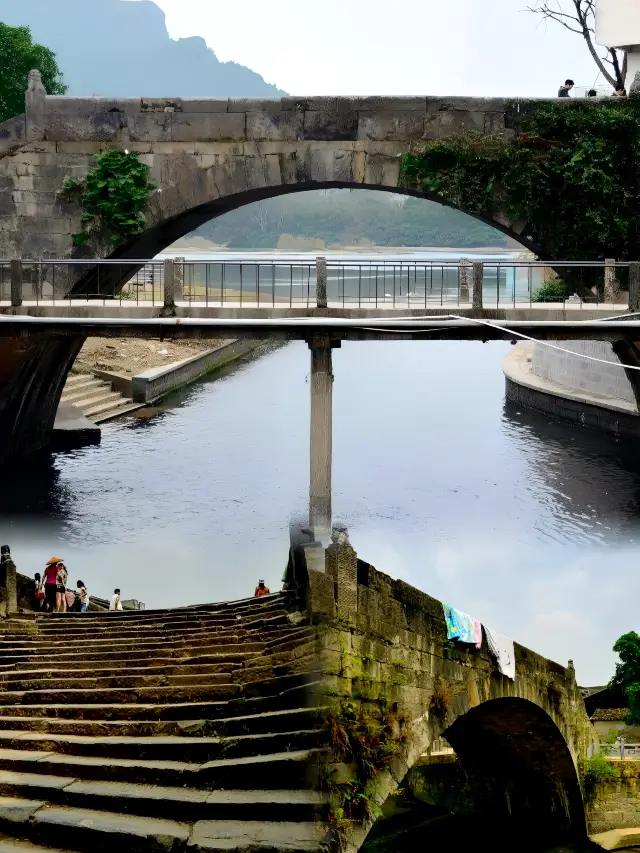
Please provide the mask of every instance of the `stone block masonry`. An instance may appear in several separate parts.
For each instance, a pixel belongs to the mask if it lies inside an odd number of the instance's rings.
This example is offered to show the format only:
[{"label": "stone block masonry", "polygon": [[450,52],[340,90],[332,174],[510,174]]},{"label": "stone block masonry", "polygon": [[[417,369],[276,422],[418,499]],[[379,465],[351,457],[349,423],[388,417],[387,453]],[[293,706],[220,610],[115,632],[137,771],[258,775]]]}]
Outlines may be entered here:
[{"label": "stone block masonry", "polygon": [[[71,257],[71,235],[80,230],[81,210],[74,204],[60,204],[56,195],[66,178],[84,176],[90,168],[95,154],[115,146],[139,153],[163,191],[153,195],[149,208],[149,232],[127,250],[132,258],[151,257],[210,218],[240,205],[288,191],[326,186],[364,186],[393,189],[398,188],[400,157],[414,142],[444,138],[465,131],[511,134],[519,119],[518,105],[504,99],[442,98],[286,98],[270,100],[179,99],[98,99],[47,97],[36,77],[31,79],[25,115],[0,126],[0,258]],[[504,217],[497,217],[495,224],[506,229]]]},{"label": "stone block masonry", "polygon": [[[572,666],[562,667],[516,644],[516,681],[500,675],[484,641],[481,650],[448,641],[441,602],[359,560],[352,546],[342,541],[326,548],[324,566],[307,562],[309,580],[307,598],[311,620],[321,626],[324,689],[327,703],[345,701],[358,703],[370,713],[385,711],[397,721],[399,737],[393,759],[367,792],[380,807],[437,739],[445,737],[457,753],[485,813],[493,815],[498,823],[515,821],[526,833],[555,834],[555,838],[582,838],[587,832],[578,772],[579,761],[586,755],[593,736]],[[370,827],[355,828],[346,845],[352,853],[360,847]],[[531,800],[540,806],[534,822],[528,810]]]},{"label": "stone block masonry", "polygon": [[592,836],[612,830],[640,827],[640,761],[627,759],[610,759],[609,763],[615,772],[615,776],[600,778],[597,782],[594,792],[587,804],[589,831]]}]

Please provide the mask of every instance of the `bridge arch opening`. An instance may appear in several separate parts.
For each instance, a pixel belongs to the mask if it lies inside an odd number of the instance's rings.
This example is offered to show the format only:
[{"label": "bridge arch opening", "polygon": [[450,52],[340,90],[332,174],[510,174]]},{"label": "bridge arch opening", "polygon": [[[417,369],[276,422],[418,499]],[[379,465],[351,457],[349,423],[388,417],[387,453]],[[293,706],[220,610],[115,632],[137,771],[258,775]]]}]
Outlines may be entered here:
[{"label": "bridge arch opening", "polygon": [[565,737],[549,714],[538,705],[527,700],[511,697],[489,700],[458,717],[441,735],[455,754],[427,754],[418,760],[383,808],[383,815],[374,825],[361,849],[362,853],[389,853],[400,848],[407,853],[433,845],[434,849],[481,842],[495,853],[519,850],[534,853],[567,843],[584,841],[587,835],[585,814],[576,766]]},{"label": "bridge arch opening", "polygon": [[260,187],[236,192],[196,205],[172,216],[162,217],[161,207],[156,203],[151,219],[156,222],[134,242],[115,251],[111,257],[125,259],[151,258],[170,247],[174,243],[208,223],[243,207],[290,195],[327,190],[348,190],[368,192],[380,192],[427,201],[449,210],[453,210],[469,218],[469,225],[482,224],[511,239],[526,251],[538,254],[537,247],[521,233],[522,223],[510,223],[471,213],[452,206],[437,194],[381,184],[367,184],[350,181],[329,181],[317,182],[303,181],[292,184]]}]

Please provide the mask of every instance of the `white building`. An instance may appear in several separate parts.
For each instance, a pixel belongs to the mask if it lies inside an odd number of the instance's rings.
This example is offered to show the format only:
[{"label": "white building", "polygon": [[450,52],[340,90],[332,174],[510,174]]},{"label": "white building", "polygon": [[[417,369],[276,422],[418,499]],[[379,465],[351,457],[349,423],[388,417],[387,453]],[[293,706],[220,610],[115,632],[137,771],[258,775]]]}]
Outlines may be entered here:
[{"label": "white building", "polygon": [[628,53],[628,68],[626,80],[626,85],[629,89],[634,82],[636,74],[640,72],[640,0],[597,0],[596,7],[596,42],[600,45],[611,48],[620,48]]}]

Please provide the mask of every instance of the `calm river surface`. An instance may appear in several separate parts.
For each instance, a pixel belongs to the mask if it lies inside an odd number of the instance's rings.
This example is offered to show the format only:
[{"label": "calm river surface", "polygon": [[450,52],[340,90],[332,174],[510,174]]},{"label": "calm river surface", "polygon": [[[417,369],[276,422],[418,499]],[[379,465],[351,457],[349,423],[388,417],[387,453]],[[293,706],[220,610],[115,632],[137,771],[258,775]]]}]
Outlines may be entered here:
[{"label": "calm river surface", "polygon": [[[582,683],[604,683],[613,664],[612,644],[622,632],[637,628],[640,455],[630,445],[505,406],[502,364],[509,345],[444,342],[345,343],[334,355],[334,518],[347,524],[357,552],[385,572],[402,578],[563,663],[573,657]],[[149,420],[105,425],[101,446],[58,455],[0,489],[1,539],[10,542],[19,570],[32,575],[53,553],[65,559],[73,581],[81,577],[98,596],[120,585],[124,597],[139,598],[150,608],[249,596],[259,576],[277,590],[287,556],[289,519],[305,515],[308,485],[309,355],[305,344],[294,343],[242,364],[215,381],[204,381],[163,403],[163,410]]]}]

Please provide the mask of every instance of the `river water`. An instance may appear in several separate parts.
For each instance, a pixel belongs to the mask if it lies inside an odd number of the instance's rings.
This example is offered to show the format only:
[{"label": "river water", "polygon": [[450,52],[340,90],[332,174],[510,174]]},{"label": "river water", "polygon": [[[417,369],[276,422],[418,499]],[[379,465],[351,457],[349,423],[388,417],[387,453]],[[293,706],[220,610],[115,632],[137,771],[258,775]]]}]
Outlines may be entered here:
[{"label": "river water", "polygon": [[[505,343],[395,342],[346,343],[334,355],[334,515],[348,526],[355,549],[380,570],[402,578],[564,664],[573,657],[582,683],[605,683],[613,663],[612,644],[622,632],[637,628],[640,457],[631,445],[506,406],[501,364],[510,349]],[[72,580],[82,578],[94,593],[105,596],[119,585],[125,598],[138,598],[150,608],[249,596],[259,576],[276,590],[287,558],[289,518],[305,516],[308,490],[309,354],[305,344],[293,343],[237,365],[218,379],[203,381],[170,398],[150,420],[130,419],[103,427],[102,445],[52,456],[0,490],[1,539],[10,542],[19,570],[31,575],[54,553],[66,560]]]}]

